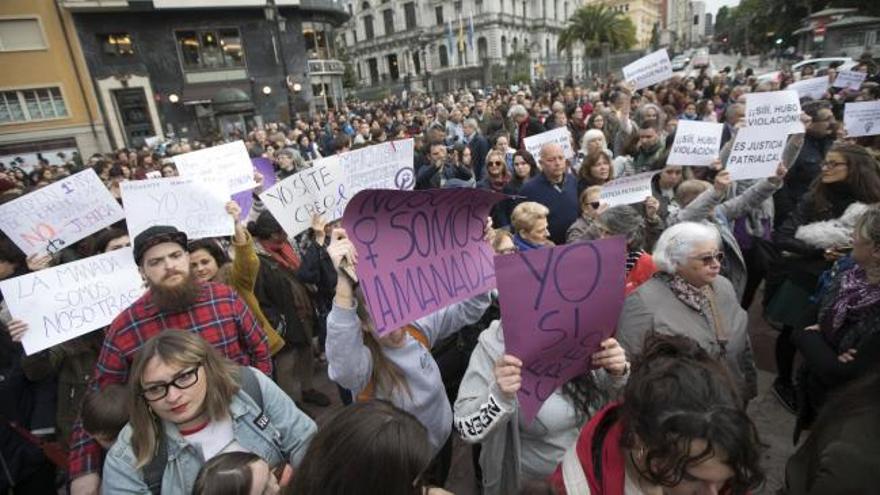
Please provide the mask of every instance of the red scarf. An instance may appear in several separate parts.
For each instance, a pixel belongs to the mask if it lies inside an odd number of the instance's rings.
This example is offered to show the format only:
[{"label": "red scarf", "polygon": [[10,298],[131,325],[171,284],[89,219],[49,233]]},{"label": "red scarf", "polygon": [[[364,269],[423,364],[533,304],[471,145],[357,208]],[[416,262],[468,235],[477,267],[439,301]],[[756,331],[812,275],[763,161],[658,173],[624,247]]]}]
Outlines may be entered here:
[{"label": "red scarf", "polygon": [[[582,430],[577,441],[576,451],[589,485],[591,495],[620,495],[624,493],[626,464],[621,446],[621,440],[623,432],[622,421],[618,418],[610,428],[606,427],[604,437],[600,438],[595,437],[600,425],[606,421],[607,416],[618,408],[619,404],[615,402],[610,404],[595,414]],[[558,494],[566,495],[565,485],[561,463],[548,480]],[[597,479],[596,470],[593,464],[593,445],[596,441],[601,442],[601,467],[602,479]]]},{"label": "red scarf", "polygon": [[271,257],[275,261],[284,267],[294,272],[298,270],[301,264],[301,260],[288,242],[284,241],[278,241],[266,239],[259,239],[258,241]]}]

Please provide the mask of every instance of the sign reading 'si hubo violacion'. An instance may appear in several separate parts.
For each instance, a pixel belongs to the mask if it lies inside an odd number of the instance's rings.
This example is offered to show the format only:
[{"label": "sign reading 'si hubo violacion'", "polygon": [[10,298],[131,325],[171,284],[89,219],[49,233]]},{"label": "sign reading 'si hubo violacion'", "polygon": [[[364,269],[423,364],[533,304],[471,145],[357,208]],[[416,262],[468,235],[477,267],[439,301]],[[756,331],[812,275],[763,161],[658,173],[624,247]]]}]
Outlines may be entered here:
[{"label": "sign reading 'si hubo violacion'", "polygon": [[798,93],[794,91],[778,91],[774,92],[750,93],[746,94],[746,127],[776,128],[783,130],[786,134],[803,133],[805,129],[800,119],[801,111]]},{"label": "sign reading 'si hubo violacion'", "polygon": [[688,166],[710,166],[718,156],[723,128],[723,124],[717,123],[681,120],[677,125],[674,142],[667,161],[667,165]]}]

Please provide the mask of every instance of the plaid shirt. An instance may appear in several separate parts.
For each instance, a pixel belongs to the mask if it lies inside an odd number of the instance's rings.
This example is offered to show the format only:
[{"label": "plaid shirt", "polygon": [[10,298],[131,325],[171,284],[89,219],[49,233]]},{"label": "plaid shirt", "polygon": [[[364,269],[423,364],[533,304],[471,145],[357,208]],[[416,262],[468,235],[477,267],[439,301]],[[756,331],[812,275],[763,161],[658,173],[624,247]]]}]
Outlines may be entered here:
[{"label": "plaid shirt", "polygon": [[[224,356],[242,365],[252,365],[271,377],[272,365],[266,336],[243,301],[231,288],[221,284],[205,283],[197,300],[187,311],[169,314],[162,313],[153,302],[149,291],[116,317],[108,328],[96,366],[95,377],[98,386],[102,388],[110,384],[127,382],[129,368],[135,354],[147,340],[167,329],[181,329],[197,333],[216,348]],[[103,450],[82,428],[81,422],[77,421],[74,426],[69,457],[70,479],[91,473],[99,473]]]}]

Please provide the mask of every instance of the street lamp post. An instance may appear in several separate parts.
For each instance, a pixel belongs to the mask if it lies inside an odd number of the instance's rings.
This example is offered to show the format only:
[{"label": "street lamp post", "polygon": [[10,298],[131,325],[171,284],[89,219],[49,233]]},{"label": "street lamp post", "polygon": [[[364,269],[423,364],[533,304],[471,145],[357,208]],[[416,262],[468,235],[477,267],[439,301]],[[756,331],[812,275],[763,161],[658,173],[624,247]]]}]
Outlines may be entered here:
[{"label": "street lamp post", "polygon": [[[285,55],[283,39],[281,33],[286,31],[286,20],[281,16],[275,0],[266,0],[266,5],[264,12],[266,19],[271,25],[271,32],[274,44],[278,47],[278,54],[281,59],[284,76],[285,88],[290,73],[288,61]],[[286,92],[289,123],[293,121],[293,116],[295,111],[289,87]]]}]

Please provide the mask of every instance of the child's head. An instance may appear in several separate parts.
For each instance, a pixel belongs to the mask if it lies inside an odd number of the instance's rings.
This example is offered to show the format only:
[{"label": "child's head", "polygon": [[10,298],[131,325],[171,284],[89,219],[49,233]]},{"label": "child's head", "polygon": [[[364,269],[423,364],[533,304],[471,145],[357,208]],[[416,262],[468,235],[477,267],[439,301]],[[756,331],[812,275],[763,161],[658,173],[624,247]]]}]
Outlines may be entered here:
[{"label": "child's head", "polygon": [[114,443],[118,434],[129,420],[128,401],[128,390],[124,385],[114,384],[105,387],[101,390],[88,392],[83,399],[81,415],[84,429],[103,447],[107,450]]},{"label": "child's head", "polygon": [[[280,487],[268,463],[255,454],[248,452],[228,452],[216,456],[209,460],[200,470],[193,489],[193,495],[255,494],[263,494],[274,495],[279,493]],[[286,475],[291,474],[285,470]]]}]

